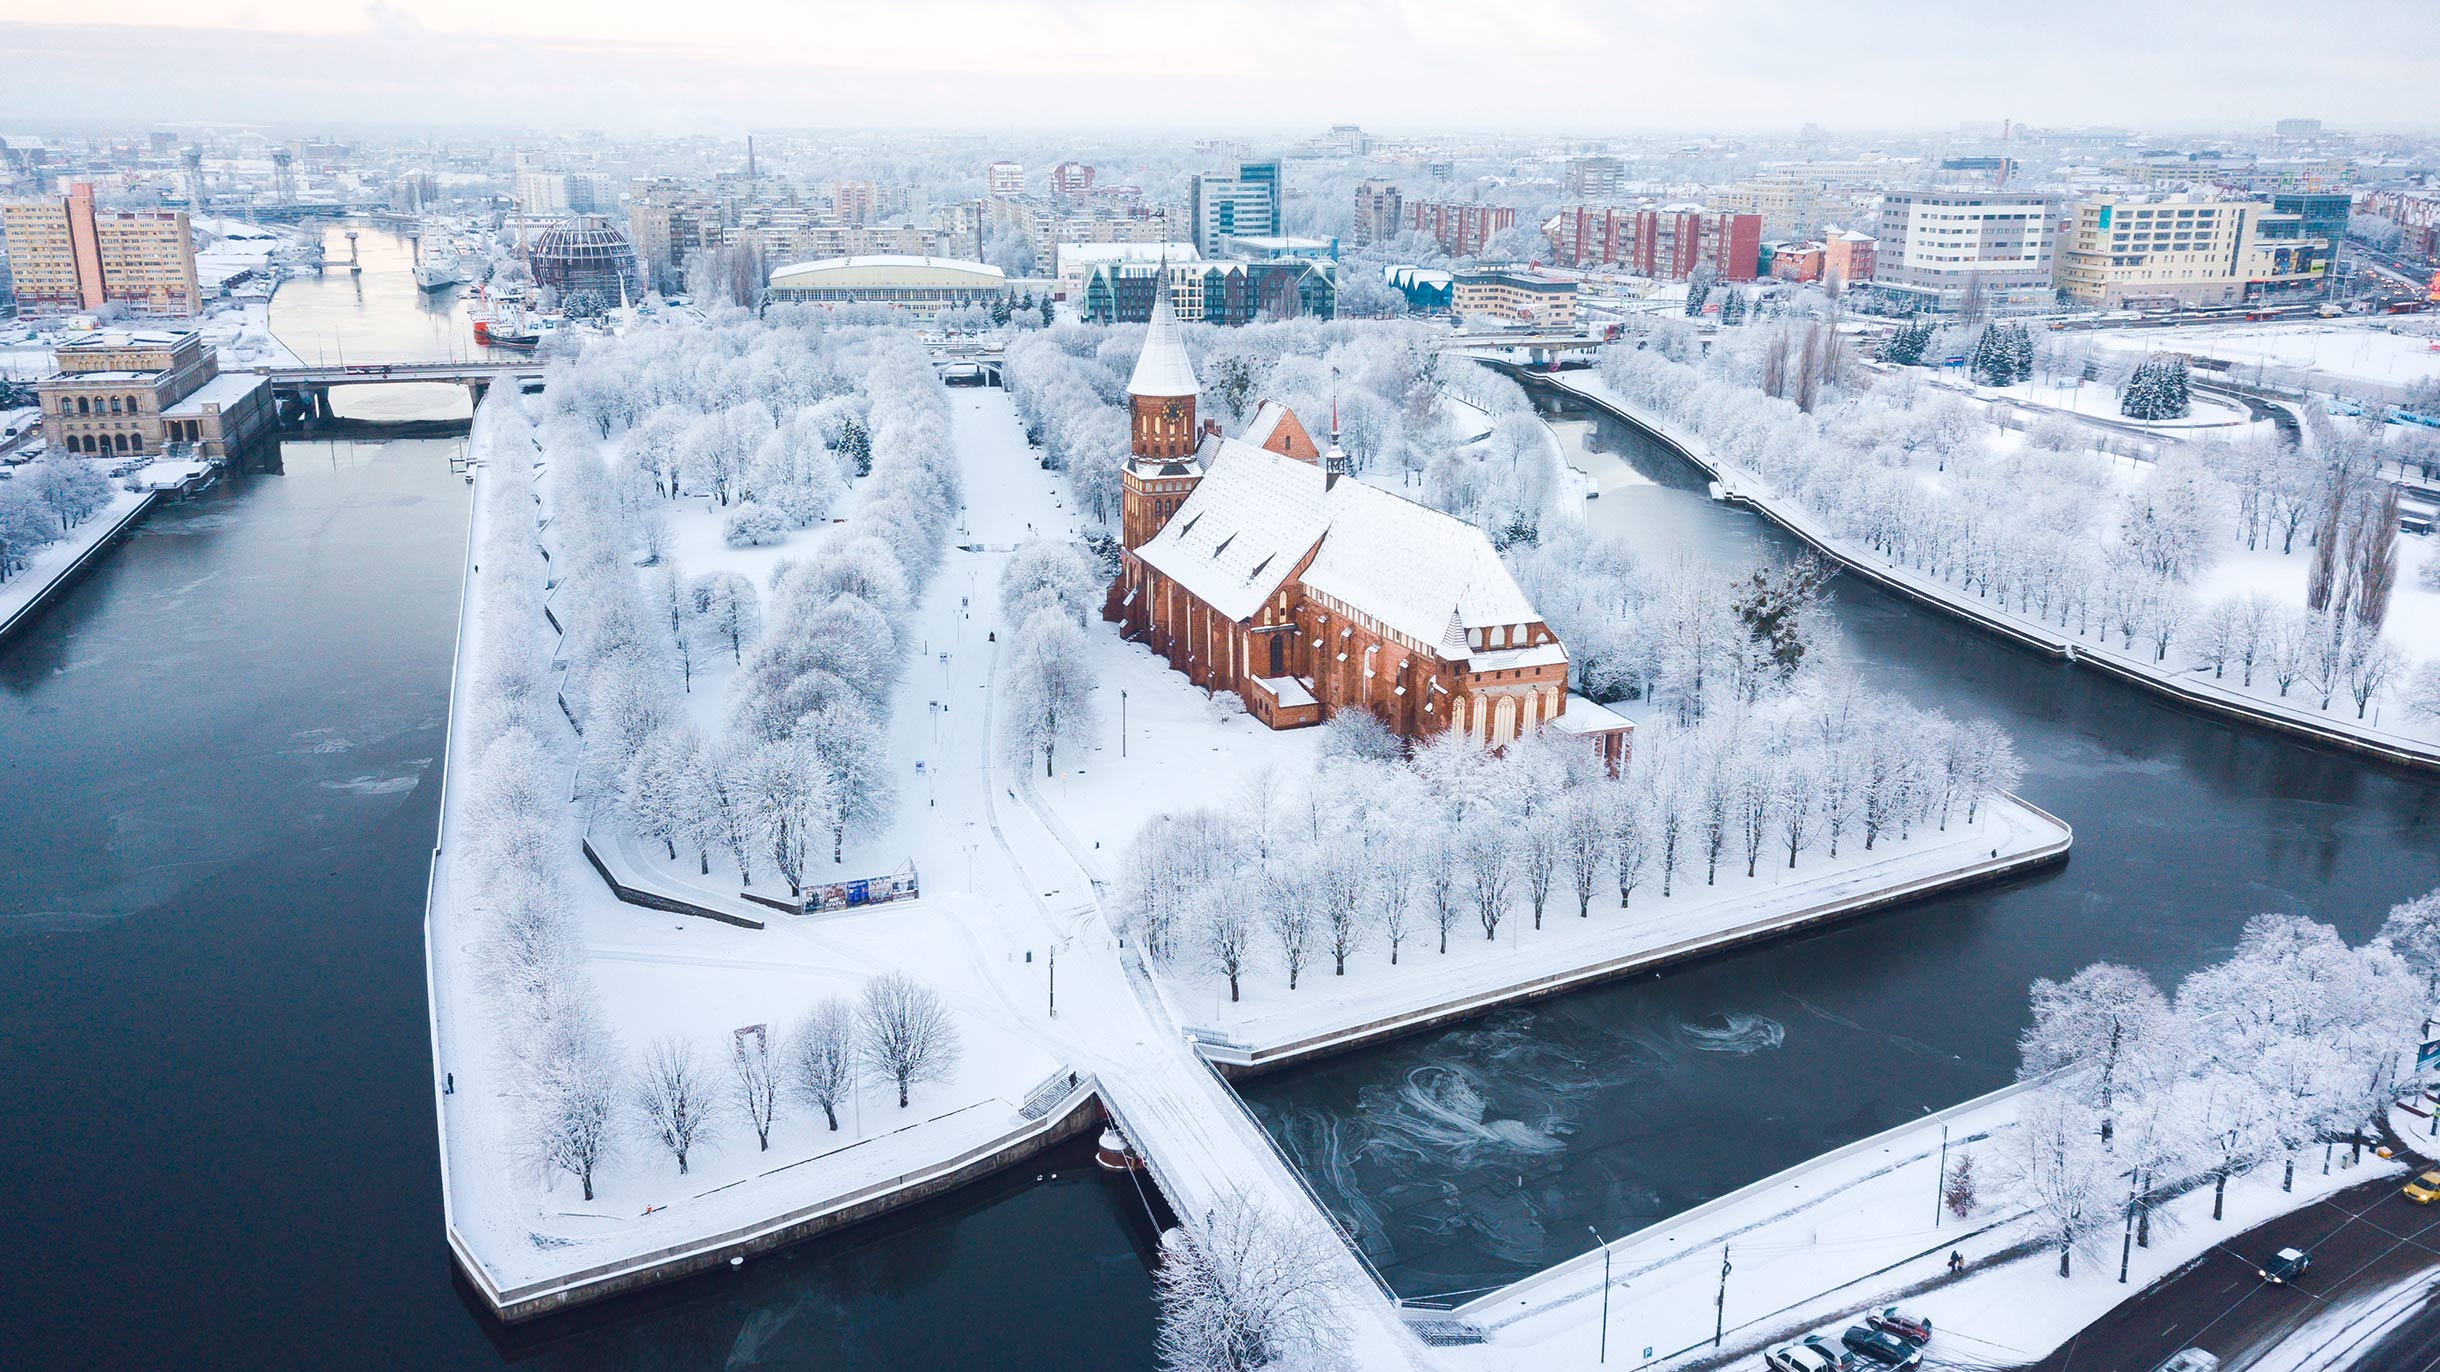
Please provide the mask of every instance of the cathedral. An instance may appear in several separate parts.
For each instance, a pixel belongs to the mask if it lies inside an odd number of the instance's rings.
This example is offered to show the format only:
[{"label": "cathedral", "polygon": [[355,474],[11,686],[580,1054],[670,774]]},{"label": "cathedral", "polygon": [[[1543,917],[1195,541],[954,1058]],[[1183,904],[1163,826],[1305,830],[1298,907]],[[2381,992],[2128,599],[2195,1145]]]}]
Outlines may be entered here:
[{"label": "cathedral", "polygon": [[1492,750],[1545,727],[1584,740],[1615,771],[1626,761],[1632,724],[1599,704],[1569,692],[1567,650],[1540,618],[1479,528],[1343,474],[1335,433],[1325,453],[1291,410],[1266,400],[1240,437],[1222,436],[1217,423],[1198,421],[1199,384],[1166,299],[1158,302],[1129,385],[1130,459],[1122,472],[1121,571],[1108,596],[1106,616],[1201,687],[1238,694],[1253,717],[1278,730],[1316,724],[1340,710],[1365,708],[1409,741],[1457,728]]}]

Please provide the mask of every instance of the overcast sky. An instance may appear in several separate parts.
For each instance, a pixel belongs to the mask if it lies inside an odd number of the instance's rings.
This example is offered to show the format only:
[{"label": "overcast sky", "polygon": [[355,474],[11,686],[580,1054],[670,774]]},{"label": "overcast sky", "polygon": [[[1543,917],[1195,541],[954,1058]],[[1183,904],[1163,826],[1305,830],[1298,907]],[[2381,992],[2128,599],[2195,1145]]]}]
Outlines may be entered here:
[{"label": "overcast sky", "polygon": [[719,134],[753,126],[1243,130],[1358,122],[1378,131],[1469,129],[1589,132],[1935,128],[1970,119],[2230,130],[2301,114],[2355,129],[2440,126],[2435,6],[2424,0],[2043,0],[2011,6],[1923,0],[1133,0],[416,0],[366,5],[298,0],[0,0],[0,129],[46,120],[501,124]]}]

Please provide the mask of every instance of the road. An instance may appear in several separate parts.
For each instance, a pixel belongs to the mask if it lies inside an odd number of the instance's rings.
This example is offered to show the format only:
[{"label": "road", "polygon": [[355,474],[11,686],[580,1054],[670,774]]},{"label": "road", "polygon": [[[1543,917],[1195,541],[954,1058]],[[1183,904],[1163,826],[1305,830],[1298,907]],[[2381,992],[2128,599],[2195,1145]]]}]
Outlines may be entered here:
[{"label": "road", "polygon": [[2426,1303],[2421,1311],[2367,1347],[2353,1365],[2369,1372],[2440,1372],[2440,1302]]},{"label": "road", "polygon": [[[2234,1372],[2335,1302],[2397,1285],[2421,1271],[2440,1269],[2440,1207],[2419,1208],[2401,1197],[2397,1179],[2385,1178],[2346,1189],[2217,1244],[2202,1256],[2120,1306],[2033,1367],[2041,1372],[2150,1372],[2183,1347],[2199,1347],[2221,1355],[2229,1372]],[[2288,1288],[2269,1286],[2258,1278],[2255,1264],[2280,1248],[2302,1247],[2314,1256],[2312,1271]],[[2440,1354],[2440,1315],[2415,1320],[2416,1345]],[[2366,1361],[2357,1364],[2367,1369],[2424,1368],[2428,1364]]]}]

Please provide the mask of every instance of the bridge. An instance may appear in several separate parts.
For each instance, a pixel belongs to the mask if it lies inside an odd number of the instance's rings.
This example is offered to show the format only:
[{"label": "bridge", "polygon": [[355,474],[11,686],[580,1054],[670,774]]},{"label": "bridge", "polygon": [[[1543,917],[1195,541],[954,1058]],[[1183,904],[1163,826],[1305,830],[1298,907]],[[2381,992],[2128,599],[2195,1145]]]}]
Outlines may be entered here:
[{"label": "bridge", "polygon": [[546,367],[530,359],[511,362],[471,361],[442,362],[368,363],[257,368],[258,373],[271,379],[275,401],[295,407],[314,418],[330,419],[329,392],[338,386],[376,384],[455,384],[465,386],[478,406],[494,382],[509,381],[527,389],[542,384]]},{"label": "bridge", "polygon": [[1546,368],[1566,353],[1595,353],[1605,342],[1605,338],[1582,332],[1455,334],[1434,345],[1439,351],[1463,353],[1492,360],[1529,364],[1536,369]]},{"label": "bridge", "polygon": [[999,386],[1003,384],[1004,351],[1003,347],[978,344],[944,344],[931,347],[932,365],[946,379],[972,375],[988,386]]}]

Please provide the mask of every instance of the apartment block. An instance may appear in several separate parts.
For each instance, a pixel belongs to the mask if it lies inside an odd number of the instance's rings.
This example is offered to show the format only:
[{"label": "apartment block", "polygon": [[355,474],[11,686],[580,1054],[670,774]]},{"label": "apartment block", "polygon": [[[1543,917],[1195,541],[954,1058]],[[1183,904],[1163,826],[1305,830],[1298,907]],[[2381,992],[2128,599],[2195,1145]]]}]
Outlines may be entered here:
[{"label": "apartment block", "polygon": [[1408,228],[1431,235],[1444,252],[1454,256],[1473,256],[1482,254],[1493,236],[1514,226],[1518,213],[1514,208],[1471,203],[1440,203],[1416,202],[1406,205]]},{"label": "apartment block", "polygon": [[188,218],[182,210],[104,210],[95,205],[91,183],[77,182],[65,196],[0,205],[0,232],[4,234],[19,309],[31,313],[69,313],[115,305],[142,316],[186,316],[199,311],[201,297]]},{"label": "apartment block", "polygon": [[1692,205],[1672,205],[1658,208],[1626,209],[1586,206],[1565,207],[1542,227],[1556,263],[1573,267],[1613,266],[1661,280],[1681,280],[1708,266],[1720,281],[1748,281],[1757,275],[1763,222],[1759,214],[1715,211]]},{"label": "apartment block", "polygon": [[1368,179],[1358,186],[1354,198],[1354,211],[1351,241],[1358,245],[1385,241],[1396,236],[1402,227],[1403,203],[1399,188],[1394,183]]},{"label": "apartment block", "polygon": [[2052,301],[2059,202],[2048,196],[1986,188],[1927,188],[1890,191],[1884,195],[1879,214],[1874,284],[1928,311],[1955,311],[1973,296],[1994,307],[2029,308]]}]

